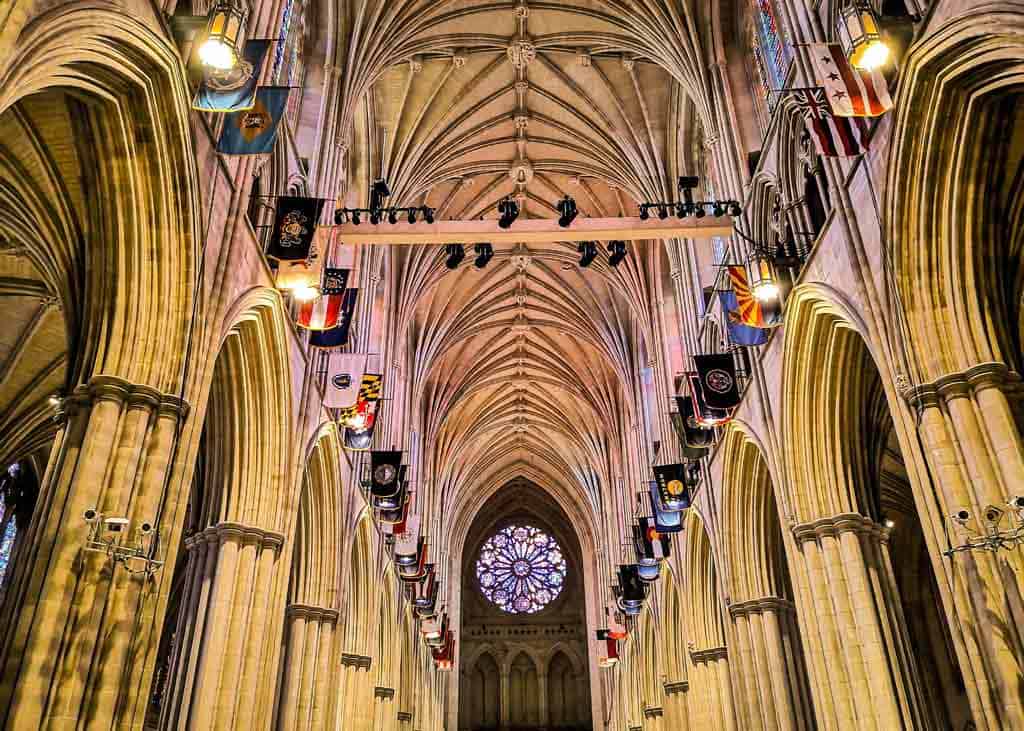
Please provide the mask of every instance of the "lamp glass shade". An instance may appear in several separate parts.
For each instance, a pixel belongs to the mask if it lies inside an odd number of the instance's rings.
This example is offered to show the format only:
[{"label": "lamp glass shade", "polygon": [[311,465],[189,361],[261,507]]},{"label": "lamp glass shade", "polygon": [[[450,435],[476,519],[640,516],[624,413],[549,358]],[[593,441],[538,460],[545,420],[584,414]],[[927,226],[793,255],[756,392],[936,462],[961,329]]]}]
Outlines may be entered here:
[{"label": "lamp glass shade", "polygon": [[279,290],[291,292],[298,300],[306,301],[320,297],[321,291],[322,271],[317,259],[312,263],[300,260],[292,262],[280,262],[276,277],[276,285]]},{"label": "lamp glass shade", "polygon": [[747,268],[750,288],[756,299],[762,302],[770,302],[775,301],[779,298],[780,292],[773,263],[766,257],[756,255],[749,260]]},{"label": "lamp glass shade", "polygon": [[890,50],[880,36],[878,17],[869,3],[862,0],[856,1],[844,7],[841,13],[837,29],[841,46],[852,66],[865,71],[872,71],[881,67],[889,60]]},{"label": "lamp glass shade", "polygon": [[198,52],[203,65],[212,69],[223,71],[233,69],[238,63],[241,51],[241,32],[244,20],[244,14],[241,8],[230,2],[222,1],[213,6],[208,16],[207,28]]}]

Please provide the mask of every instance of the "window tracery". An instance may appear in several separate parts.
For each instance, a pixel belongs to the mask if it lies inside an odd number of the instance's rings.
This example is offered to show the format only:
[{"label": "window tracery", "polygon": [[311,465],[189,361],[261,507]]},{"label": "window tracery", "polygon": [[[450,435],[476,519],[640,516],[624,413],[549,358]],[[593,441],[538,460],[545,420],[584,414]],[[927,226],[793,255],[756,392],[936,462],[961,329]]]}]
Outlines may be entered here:
[{"label": "window tracery", "polygon": [[498,531],[485,542],[476,563],[476,575],[482,593],[491,602],[504,611],[513,614],[531,614],[541,610],[559,595],[565,582],[567,567],[561,548],[555,539],[540,529],[527,525],[510,525]]}]

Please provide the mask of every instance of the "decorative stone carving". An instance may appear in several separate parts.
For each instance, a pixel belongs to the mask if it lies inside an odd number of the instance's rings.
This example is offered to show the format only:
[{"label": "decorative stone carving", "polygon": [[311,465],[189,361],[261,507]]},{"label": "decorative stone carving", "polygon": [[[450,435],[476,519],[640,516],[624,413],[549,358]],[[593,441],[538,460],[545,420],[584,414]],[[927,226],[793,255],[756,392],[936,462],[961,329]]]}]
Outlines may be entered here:
[{"label": "decorative stone carving", "polygon": [[644,717],[649,719],[654,718],[660,717],[664,716],[662,707],[645,707],[643,710]]},{"label": "decorative stone carving", "polygon": [[690,650],[691,661],[695,664],[712,662],[727,658],[727,648],[723,646],[701,650]]},{"label": "decorative stone carving", "polygon": [[523,39],[519,39],[512,42],[507,49],[507,55],[514,68],[521,70],[526,69],[529,65],[536,57],[536,48],[530,41]]},{"label": "decorative stone carving", "polygon": [[527,185],[533,180],[534,174],[534,169],[530,160],[525,158],[520,158],[514,162],[509,172],[510,177],[517,185]]},{"label": "decorative stone carving", "polygon": [[454,51],[452,58],[452,64],[457,69],[464,67],[468,60],[467,55],[463,49],[458,49]]},{"label": "decorative stone carving", "polygon": [[634,71],[635,67],[635,59],[631,57],[623,55],[622,60],[622,65],[624,69],[628,72]]},{"label": "decorative stone carving", "polygon": [[681,681],[671,682],[664,682],[663,685],[665,693],[670,696],[676,694],[688,692],[689,688],[689,683],[685,680]]},{"label": "decorative stone carving", "polygon": [[341,657],[341,665],[345,667],[354,667],[357,671],[361,669],[369,671],[372,664],[372,658],[367,656],[363,656],[355,654],[343,653]]},{"label": "decorative stone carving", "polygon": [[587,68],[592,67],[592,55],[588,49],[579,49],[576,54],[576,61],[579,66]]},{"label": "decorative stone carving", "polygon": [[374,692],[374,697],[384,700],[389,701],[393,699],[395,695],[395,691],[393,688],[379,687],[375,687]]},{"label": "decorative stone carving", "polygon": [[419,56],[415,56],[409,59],[409,64],[410,72],[415,75],[421,73],[423,69],[423,64],[422,60]]}]

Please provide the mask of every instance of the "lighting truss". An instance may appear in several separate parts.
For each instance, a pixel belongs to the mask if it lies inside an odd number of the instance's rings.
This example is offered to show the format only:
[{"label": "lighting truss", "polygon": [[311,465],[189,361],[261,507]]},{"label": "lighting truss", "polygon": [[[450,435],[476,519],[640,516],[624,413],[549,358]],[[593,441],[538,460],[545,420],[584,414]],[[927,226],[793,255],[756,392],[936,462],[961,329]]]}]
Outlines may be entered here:
[{"label": "lighting truss", "polygon": [[1014,550],[1024,544],[1024,495],[1013,499],[1008,505],[1009,510],[995,505],[988,505],[984,510],[981,519],[973,521],[979,528],[971,527],[972,517],[968,509],[962,508],[951,516],[950,520],[960,527],[966,535],[965,540],[960,544],[946,550],[942,553],[947,556],[966,551],[988,551],[996,554],[999,550]]}]

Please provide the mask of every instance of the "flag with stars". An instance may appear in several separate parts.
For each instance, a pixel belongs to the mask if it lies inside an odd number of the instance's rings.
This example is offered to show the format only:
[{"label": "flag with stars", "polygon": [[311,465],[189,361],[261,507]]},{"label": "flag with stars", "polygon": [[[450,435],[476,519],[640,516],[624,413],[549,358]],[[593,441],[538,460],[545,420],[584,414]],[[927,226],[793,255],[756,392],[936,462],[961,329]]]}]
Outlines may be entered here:
[{"label": "flag with stars", "polygon": [[[766,341],[766,334],[757,332],[749,333],[744,331],[752,328],[759,330],[775,328],[782,324],[782,313],[781,302],[765,303],[754,296],[750,288],[746,268],[742,266],[727,266],[731,290],[720,293],[720,298],[727,315],[730,338],[738,345],[759,345]],[[750,339],[756,342],[745,342]],[[759,334],[765,337],[759,339]]]},{"label": "flag with stars", "polygon": [[324,272],[321,290],[321,296],[301,304],[296,322],[299,327],[310,330],[329,330],[338,326],[343,315],[343,306],[349,273],[347,269],[326,268]]},{"label": "flag with stars", "polygon": [[893,105],[884,76],[878,71],[868,71],[857,69],[851,65],[841,47],[835,44],[811,44],[808,49],[819,82],[824,89],[834,115],[844,117],[876,117],[888,111]]},{"label": "flag with stars", "polygon": [[791,92],[797,107],[804,118],[807,128],[819,154],[826,157],[855,157],[868,151],[867,126],[862,118],[834,116],[826,96],[826,91],[821,87],[809,89],[796,89]]},{"label": "flag with stars", "polygon": [[276,138],[276,133],[287,104],[290,87],[266,86],[257,89],[254,105],[249,110],[230,113],[225,118],[217,146],[217,151],[223,154],[236,155],[248,155],[267,154],[272,151]]}]

